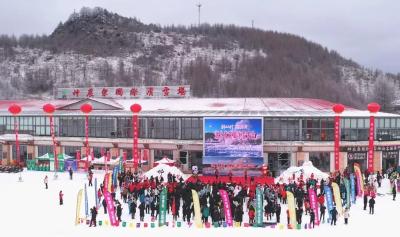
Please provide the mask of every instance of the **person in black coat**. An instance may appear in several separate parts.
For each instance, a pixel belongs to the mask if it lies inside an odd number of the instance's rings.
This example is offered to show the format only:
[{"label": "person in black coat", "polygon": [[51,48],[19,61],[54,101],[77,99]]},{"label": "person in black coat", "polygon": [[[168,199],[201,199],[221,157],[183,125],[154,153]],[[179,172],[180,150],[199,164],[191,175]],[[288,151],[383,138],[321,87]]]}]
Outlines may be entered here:
[{"label": "person in black coat", "polygon": [[145,206],[144,202],[141,202],[139,206],[140,214],[140,221],[143,222],[144,220],[145,210]]},{"label": "person in black coat", "polygon": [[364,193],[364,200],[363,198],[364,204],[364,209],[365,211],[368,203],[368,195]]},{"label": "person in black coat", "polygon": [[105,198],[104,198],[102,202],[102,203],[104,210],[104,214],[107,214],[107,204]]},{"label": "person in black coat", "polygon": [[120,221],[121,222],[122,209],[124,208],[122,208],[120,203],[118,203],[116,211],[117,217],[119,222]]},{"label": "person in black coat", "polygon": [[381,184],[382,176],[378,170],[377,174],[376,178],[377,176],[378,187],[381,187]]},{"label": "person in black coat", "polygon": [[336,225],[337,215],[338,213],[335,206],[334,206],[332,210],[330,211],[332,219],[331,220],[331,226],[332,224]]},{"label": "person in black coat", "polygon": [[280,204],[277,204],[275,210],[276,217],[277,223],[280,223],[280,220],[281,208]]},{"label": "person in black coat", "polygon": [[136,219],[135,218],[136,211],[137,205],[136,201],[137,202],[134,198],[130,204],[130,206],[129,206],[132,219]]},{"label": "person in black coat", "polygon": [[323,221],[325,221],[325,213],[326,207],[323,205],[321,205],[320,208],[320,222],[323,218]]},{"label": "person in black coat", "polygon": [[236,207],[234,212],[234,216],[235,222],[241,223],[239,224],[241,225],[243,218],[243,213],[244,215],[243,209],[244,208],[240,205]]},{"label": "person in black coat", "polygon": [[310,227],[312,224],[312,228],[316,227],[315,226],[315,214],[313,210],[311,208],[310,213]]},{"label": "person in black coat", "polygon": [[300,224],[302,223],[302,218],[303,210],[302,208],[298,208],[297,207],[296,212],[297,223]]},{"label": "person in black coat", "polygon": [[371,197],[371,199],[369,201],[369,214],[374,214],[374,209],[375,201],[373,197]]},{"label": "person in black coat", "polygon": [[97,210],[95,206],[94,207],[90,209],[91,213],[91,218],[89,227],[91,227],[93,224],[95,228],[96,226],[96,224]]},{"label": "person in black coat", "polygon": [[392,189],[393,201],[395,201],[396,195],[396,185],[393,185]]}]

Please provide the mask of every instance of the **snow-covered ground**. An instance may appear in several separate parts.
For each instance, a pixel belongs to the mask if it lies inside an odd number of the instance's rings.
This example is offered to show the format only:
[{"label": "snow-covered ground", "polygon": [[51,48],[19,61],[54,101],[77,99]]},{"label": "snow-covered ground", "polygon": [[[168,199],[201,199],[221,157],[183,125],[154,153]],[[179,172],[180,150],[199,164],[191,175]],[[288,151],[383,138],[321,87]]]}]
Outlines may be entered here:
[{"label": "snow-covered ground", "polygon": [[[314,229],[291,230],[275,228],[222,228],[198,229],[193,226],[189,228],[186,224],[179,228],[166,227],[146,228],[133,228],[129,227],[131,220],[128,213],[128,207],[124,206],[122,219],[128,223],[128,227],[113,227],[107,226],[89,227],[83,224],[75,226],[75,211],[78,190],[82,188],[87,181],[85,173],[75,173],[73,181],[69,180],[68,173],[59,173],[58,180],[53,180],[53,172],[24,171],[22,175],[24,182],[18,182],[18,174],[8,174],[0,173],[0,230],[1,236],[39,236],[43,237],[72,236],[133,236],[137,235],[152,236],[202,236],[206,235],[217,236],[252,236],[256,235],[279,236],[346,236],[360,234],[370,236],[374,234],[388,234],[397,232],[398,216],[400,209],[399,201],[392,201],[392,197],[389,193],[389,187],[388,180],[384,180],[383,186],[377,192],[385,195],[376,198],[375,215],[371,215],[362,210],[362,199],[358,199],[356,205],[351,207],[349,225],[345,226],[343,218],[339,218],[337,226],[331,226],[325,223]],[[94,188],[88,188],[89,208],[95,204]],[[58,194],[61,189],[64,194],[64,205],[60,206],[58,200]],[[49,175],[49,189],[45,190],[43,180],[45,175]],[[99,211],[98,220],[108,220],[108,216],[104,215],[101,207]],[[286,206],[282,206],[282,222],[286,225]],[[100,182],[102,179],[103,173],[94,173]],[[84,217],[84,196],[82,202],[81,216]],[[303,222],[307,222],[310,216],[303,216]],[[244,218],[247,220],[247,213]],[[136,214],[138,220],[138,210]]]}]

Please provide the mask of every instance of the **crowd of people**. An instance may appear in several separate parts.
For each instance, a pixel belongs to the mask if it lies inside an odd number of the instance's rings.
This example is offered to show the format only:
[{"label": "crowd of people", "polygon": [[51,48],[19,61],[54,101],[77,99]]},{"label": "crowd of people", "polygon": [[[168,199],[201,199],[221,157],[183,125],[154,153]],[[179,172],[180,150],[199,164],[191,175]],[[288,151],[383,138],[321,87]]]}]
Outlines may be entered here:
[{"label": "crowd of people", "polygon": [[[167,212],[172,215],[174,221],[192,222],[194,217],[194,205],[191,190],[196,190],[199,196],[201,211],[201,218],[203,223],[211,222],[215,226],[219,226],[226,221],[223,202],[219,190],[227,190],[231,207],[231,212],[234,222],[241,225],[246,214],[250,225],[255,224],[256,204],[256,188],[263,190],[263,213],[265,221],[273,223],[281,223],[282,205],[287,204],[287,191],[292,192],[295,198],[296,207],[295,212],[296,219],[295,223],[299,225],[306,223],[314,228],[317,217],[320,222],[325,222],[325,212],[329,215],[328,220],[331,225],[335,225],[339,216],[343,216],[345,225],[349,223],[350,207],[346,205],[347,196],[344,179],[349,177],[349,173],[336,173],[327,180],[318,180],[311,178],[304,180],[294,180],[287,184],[258,184],[250,178],[250,185],[225,182],[203,183],[199,180],[192,182],[184,182],[183,178],[179,179],[170,173],[166,181],[158,177],[151,177],[142,179],[129,171],[118,174],[118,185],[112,188],[111,193],[115,203],[117,219],[121,221],[122,211],[129,213],[130,219],[139,219],[142,223],[147,215],[154,222],[159,215],[160,195],[163,186],[168,190],[167,201]],[[368,205],[370,214],[374,214],[376,191],[382,179],[379,173],[373,176],[365,173],[364,194],[364,211]],[[332,188],[332,182],[339,184],[342,204],[333,203],[332,210],[327,210],[325,195],[325,186]],[[310,188],[316,190],[318,203],[319,217],[311,207],[308,192]],[[103,197],[104,187],[102,183],[98,191],[98,197],[102,204],[104,213],[107,213],[107,204]],[[338,212],[336,205],[343,205],[343,213]],[[292,223],[287,209],[287,224]],[[394,199],[397,187],[393,186]],[[127,206],[126,210],[122,208],[123,204]],[[307,215],[308,219],[303,220]]]},{"label": "crowd of people", "polygon": [[[111,185],[111,195],[114,202],[116,217],[119,221],[123,221],[123,213],[128,213],[131,220],[144,221],[146,216],[152,221],[156,221],[159,214],[160,196],[163,187],[167,189],[167,213],[171,215],[173,221],[193,222],[194,216],[194,206],[192,190],[196,191],[199,197],[201,218],[203,223],[210,223],[215,226],[221,226],[226,220],[223,201],[219,190],[224,190],[228,193],[233,221],[240,226],[246,219],[250,225],[254,225],[256,217],[256,188],[262,189],[263,209],[264,221],[272,223],[281,223],[282,206],[287,204],[287,192],[293,193],[295,200],[295,220],[290,220],[289,209],[286,210],[287,222],[282,224],[300,225],[305,224],[314,229],[316,222],[325,222],[325,215],[328,214],[327,220],[332,225],[336,225],[338,218],[342,216],[346,225],[349,223],[350,213],[350,207],[346,204],[347,194],[344,179],[349,179],[349,172],[331,174],[327,180],[318,180],[313,178],[292,180],[288,183],[266,184],[259,184],[250,177],[246,177],[249,182],[241,183],[215,181],[211,183],[204,183],[197,179],[191,179],[191,182],[186,182],[180,177],[176,177],[169,173],[166,180],[161,177],[144,178],[130,171],[118,173],[116,185]],[[375,175],[364,174],[363,210],[369,209],[369,214],[373,215],[376,202],[377,188],[381,186],[382,176],[379,172]],[[332,182],[338,184],[340,191],[341,203],[335,203],[333,198],[333,207],[328,211],[325,195],[326,186],[332,190]],[[104,197],[104,180],[97,191],[98,203],[102,205],[104,214],[107,214],[107,203]],[[397,187],[400,182],[397,172],[389,175],[393,197],[395,201],[397,191]],[[308,190],[314,190],[317,195],[317,202],[319,213],[318,217],[311,207]],[[96,226],[96,219],[100,206],[95,206],[90,209],[91,217],[90,226]],[[92,185],[93,173],[89,168],[88,177],[89,185]],[[63,194],[61,190],[59,194],[60,204],[63,205]],[[338,213],[337,205],[342,205],[343,209],[342,213]],[[47,175],[44,180],[46,190],[48,187],[48,180]],[[72,174],[70,170],[70,177],[72,180]]]}]

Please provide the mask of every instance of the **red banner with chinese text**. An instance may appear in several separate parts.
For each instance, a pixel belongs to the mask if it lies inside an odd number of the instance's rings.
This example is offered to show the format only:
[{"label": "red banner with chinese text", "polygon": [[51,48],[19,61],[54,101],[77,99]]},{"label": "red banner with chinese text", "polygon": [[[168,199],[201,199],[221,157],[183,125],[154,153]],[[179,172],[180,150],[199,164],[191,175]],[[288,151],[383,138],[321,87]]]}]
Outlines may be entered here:
[{"label": "red banner with chinese text", "polygon": [[370,122],[369,135],[369,139],[368,156],[368,163],[367,161],[368,166],[368,170],[369,172],[373,172],[374,170],[374,131],[375,123],[374,125],[375,120],[374,116],[370,116]]},{"label": "red banner with chinese text", "polygon": [[339,160],[340,159],[339,155],[340,150],[339,146],[340,138],[340,116],[335,116],[334,127],[334,153],[335,171],[336,171],[340,169]]},{"label": "red banner with chinese text", "polygon": [[134,113],[132,121],[133,135],[133,152],[134,168],[136,169],[138,165],[138,115]]}]

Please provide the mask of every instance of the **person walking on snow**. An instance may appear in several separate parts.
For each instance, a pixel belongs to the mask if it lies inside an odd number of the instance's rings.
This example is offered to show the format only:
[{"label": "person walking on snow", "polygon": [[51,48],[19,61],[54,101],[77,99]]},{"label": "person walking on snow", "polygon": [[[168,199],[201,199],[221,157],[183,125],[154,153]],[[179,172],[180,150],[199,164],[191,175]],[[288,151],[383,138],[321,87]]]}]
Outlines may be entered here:
[{"label": "person walking on snow", "polygon": [[60,189],[59,196],[59,204],[62,205],[63,205],[63,195],[64,195]]},{"label": "person walking on snow", "polygon": [[46,175],[44,179],[45,189],[48,189],[48,176]]},{"label": "person walking on snow", "polygon": [[91,227],[93,224],[95,228],[96,226],[96,222],[97,210],[95,206],[92,206],[94,207],[90,209],[91,213],[91,218],[89,227]]},{"label": "person walking on snow", "polygon": [[88,176],[88,180],[89,182],[88,186],[93,186],[92,181],[93,177],[93,173],[90,169]]},{"label": "person walking on snow", "polygon": [[71,167],[69,167],[69,172],[70,180],[72,180],[73,176],[73,171]]},{"label": "person walking on snow", "polygon": [[104,210],[104,214],[107,214],[107,204],[105,198],[104,198],[102,202],[102,203]]},{"label": "person walking on snow", "polygon": [[332,219],[331,222],[331,226],[332,224],[336,225],[337,215],[338,213],[335,206],[334,206],[332,210],[330,211]]},{"label": "person walking on snow", "polygon": [[346,225],[348,224],[348,219],[350,215],[349,212],[349,208],[346,208],[343,215],[344,216],[344,220]]},{"label": "person walking on snow", "polygon": [[371,199],[369,201],[369,214],[374,214],[374,209],[375,201],[373,197],[371,197]]},{"label": "person walking on snow", "polygon": [[392,189],[393,201],[395,201],[396,197],[396,185],[393,185]]},{"label": "person walking on snow", "polygon": [[118,203],[116,211],[117,217],[119,222],[121,222],[122,209],[124,208],[122,208],[120,203]]}]

